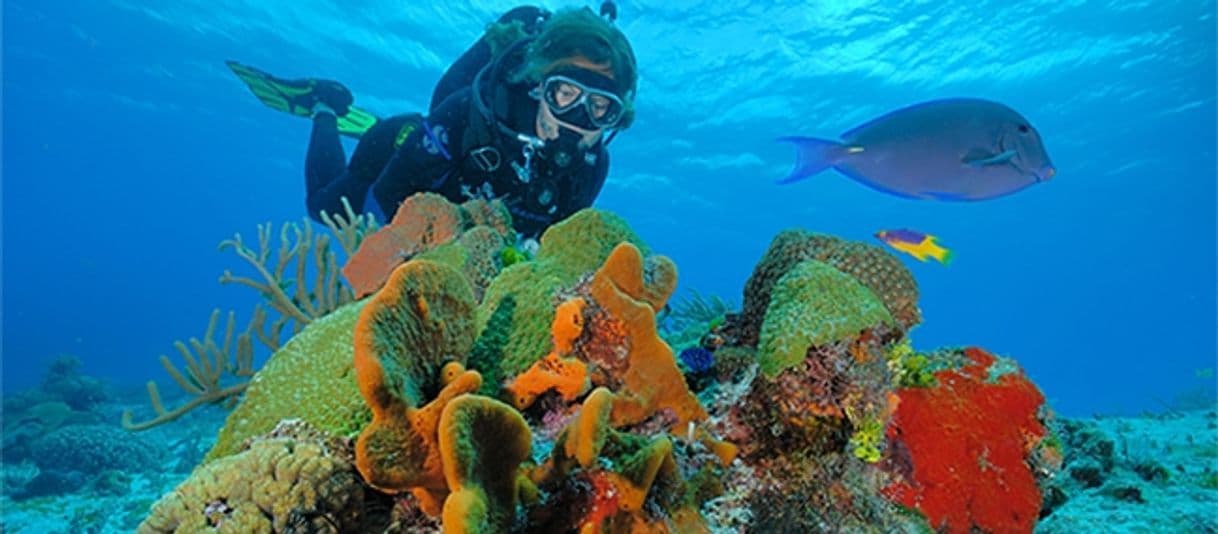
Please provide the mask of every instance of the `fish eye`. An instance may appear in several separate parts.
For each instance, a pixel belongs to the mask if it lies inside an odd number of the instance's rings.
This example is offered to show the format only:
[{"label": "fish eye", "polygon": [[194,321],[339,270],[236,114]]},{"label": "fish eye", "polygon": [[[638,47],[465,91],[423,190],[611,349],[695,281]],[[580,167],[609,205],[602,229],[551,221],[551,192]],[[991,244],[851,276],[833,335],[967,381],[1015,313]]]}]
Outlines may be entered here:
[{"label": "fish eye", "polygon": [[1021,123],[1018,127],[1018,131],[1023,134],[1027,134],[1030,130],[1028,126]]}]

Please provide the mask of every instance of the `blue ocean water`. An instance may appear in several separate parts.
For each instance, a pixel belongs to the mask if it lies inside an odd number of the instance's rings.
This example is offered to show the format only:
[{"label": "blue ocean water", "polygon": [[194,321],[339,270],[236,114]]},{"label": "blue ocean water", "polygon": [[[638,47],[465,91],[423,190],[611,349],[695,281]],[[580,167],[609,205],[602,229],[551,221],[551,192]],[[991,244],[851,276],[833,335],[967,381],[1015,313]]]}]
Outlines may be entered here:
[{"label": "blue ocean water", "polygon": [[[925,323],[912,333],[915,346],[978,345],[1018,359],[1058,411],[1072,415],[1160,410],[1180,393],[1211,385],[1215,356],[1215,25],[1213,1],[1101,2],[722,2],[622,1],[619,24],[634,44],[641,70],[637,124],[614,141],[611,175],[595,206],[617,212],[657,251],[673,257],[681,271],[681,287],[740,302],[743,284],[772,237],[783,228],[800,227],[867,242],[877,229],[911,227],[935,234],[957,254],[951,267],[907,261],[921,285]],[[309,123],[262,107],[223,65],[231,58],[289,77],[319,76],[344,81],[362,106],[384,115],[423,109],[440,74],[510,3],[485,1],[457,7],[398,1],[337,2],[8,0],[3,7],[3,388],[35,385],[48,362],[63,352],[80,356],[86,372],[129,384],[164,376],[156,361],[177,339],[201,335],[213,307],[246,311],[259,299],[252,291],[217,284],[219,273],[242,264],[215,245],[237,231],[250,238],[257,224],[303,217],[303,161]],[[886,196],[832,172],[788,187],[773,184],[791,168],[792,150],[774,139],[786,135],[833,136],[881,112],[948,95],[996,99],[1021,111],[1041,132],[1059,173],[1053,181],[999,200],[964,204],[917,202]]]}]

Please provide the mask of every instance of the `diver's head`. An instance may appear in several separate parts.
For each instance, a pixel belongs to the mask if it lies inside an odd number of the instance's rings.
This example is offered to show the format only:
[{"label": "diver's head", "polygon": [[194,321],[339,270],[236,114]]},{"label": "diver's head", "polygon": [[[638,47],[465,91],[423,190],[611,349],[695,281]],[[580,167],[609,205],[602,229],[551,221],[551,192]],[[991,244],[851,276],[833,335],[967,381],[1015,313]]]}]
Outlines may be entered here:
[{"label": "diver's head", "polygon": [[625,36],[607,20],[596,15],[588,7],[557,12],[545,24],[540,34],[528,48],[524,64],[517,74],[517,79],[535,85],[532,95],[540,101],[536,124],[537,136],[548,142],[557,140],[558,144],[577,143],[582,150],[595,145],[607,129],[623,129],[629,126],[633,117],[633,99],[637,82],[636,60]]}]

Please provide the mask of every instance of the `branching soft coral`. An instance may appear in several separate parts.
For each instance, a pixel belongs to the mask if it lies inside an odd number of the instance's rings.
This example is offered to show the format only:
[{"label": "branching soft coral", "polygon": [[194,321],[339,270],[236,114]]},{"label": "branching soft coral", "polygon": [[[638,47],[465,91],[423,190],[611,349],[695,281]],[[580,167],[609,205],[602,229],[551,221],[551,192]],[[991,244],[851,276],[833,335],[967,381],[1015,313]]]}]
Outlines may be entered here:
[{"label": "branching soft coral", "polygon": [[165,370],[182,389],[194,396],[192,400],[171,410],[164,407],[156,382],[147,381],[147,389],[156,417],[136,423],[132,411],[126,409],[122,416],[122,424],[125,429],[135,431],[144,430],[176,419],[200,405],[234,400],[248,387],[248,380],[226,385],[221,380],[227,375],[246,379],[254,374],[252,366],[253,356],[252,335],[262,324],[263,316],[260,308],[256,308],[255,316],[246,331],[234,337],[235,316],[232,312],[228,315],[223,340],[217,343],[215,335],[220,315],[219,309],[213,311],[205,334],[202,339],[191,338],[188,343],[176,342],[175,346],[186,365],[184,374],[163,354],[160,361]]}]

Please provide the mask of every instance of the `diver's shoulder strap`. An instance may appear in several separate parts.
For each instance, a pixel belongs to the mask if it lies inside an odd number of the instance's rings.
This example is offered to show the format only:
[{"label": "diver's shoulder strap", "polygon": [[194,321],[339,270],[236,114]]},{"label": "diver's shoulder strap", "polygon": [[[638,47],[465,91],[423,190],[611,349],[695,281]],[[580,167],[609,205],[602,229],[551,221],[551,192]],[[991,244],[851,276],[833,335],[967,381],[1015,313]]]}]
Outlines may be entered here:
[{"label": "diver's shoulder strap", "polygon": [[[472,171],[492,172],[497,171],[504,162],[502,131],[496,111],[507,105],[501,75],[509,58],[523,50],[535,38],[530,36],[520,39],[500,52],[479,72],[471,86],[471,95],[466,128],[462,138],[461,152],[466,156],[467,165],[473,165]],[[483,100],[484,96],[489,96],[490,101],[489,105]],[[485,89],[482,84],[491,84]],[[484,95],[484,90],[490,94]]]},{"label": "diver's shoulder strap", "polygon": [[461,141],[461,153],[465,155],[466,164],[471,164],[482,172],[495,172],[502,163],[503,157],[499,133],[491,121],[496,120],[492,117],[486,117],[480,110],[477,104],[471,100],[468,119]]}]

